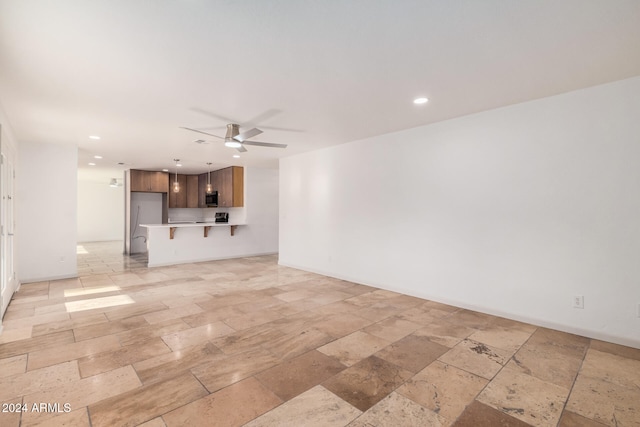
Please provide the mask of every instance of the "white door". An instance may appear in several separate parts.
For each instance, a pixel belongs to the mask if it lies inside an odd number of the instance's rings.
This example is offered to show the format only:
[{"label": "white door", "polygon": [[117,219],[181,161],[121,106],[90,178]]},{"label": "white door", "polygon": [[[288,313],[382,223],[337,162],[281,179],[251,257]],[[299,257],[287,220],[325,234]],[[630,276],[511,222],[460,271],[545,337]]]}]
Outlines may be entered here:
[{"label": "white door", "polygon": [[9,303],[17,285],[14,269],[14,183],[15,174],[13,160],[11,156],[6,156],[5,153],[0,153],[0,205],[0,302],[0,320],[3,316]]}]

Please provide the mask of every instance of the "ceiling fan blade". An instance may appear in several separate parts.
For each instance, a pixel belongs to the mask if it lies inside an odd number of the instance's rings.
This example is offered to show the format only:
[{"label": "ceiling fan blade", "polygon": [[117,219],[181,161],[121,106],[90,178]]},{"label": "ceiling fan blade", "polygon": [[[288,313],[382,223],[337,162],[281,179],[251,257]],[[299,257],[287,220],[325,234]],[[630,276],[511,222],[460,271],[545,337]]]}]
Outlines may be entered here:
[{"label": "ceiling fan blade", "polygon": [[226,138],[215,135],[199,130],[191,128],[185,127],[181,127],[179,128],[183,129],[199,133],[215,137],[220,139],[224,139]]},{"label": "ceiling fan blade", "polygon": [[189,110],[221,120],[226,123],[238,123],[238,121],[222,116],[199,107],[193,107]]},{"label": "ceiling fan blade", "polygon": [[249,151],[243,146],[239,146],[241,147],[236,148],[238,152],[244,152]]},{"label": "ceiling fan blade", "polygon": [[243,141],[244,146],[245,145],[249,145],[266,147],[277,148],[286,148],[288,144],[282,144],[272,143],[253,141]]},{"label": "ceiling fan blade", "polygon": [[260,130],[261,129],[253,128],[246,131],[242,132],[232,138],[240,142],[243,142],[248,139],[252,137],[260,134],[264,132]]}]

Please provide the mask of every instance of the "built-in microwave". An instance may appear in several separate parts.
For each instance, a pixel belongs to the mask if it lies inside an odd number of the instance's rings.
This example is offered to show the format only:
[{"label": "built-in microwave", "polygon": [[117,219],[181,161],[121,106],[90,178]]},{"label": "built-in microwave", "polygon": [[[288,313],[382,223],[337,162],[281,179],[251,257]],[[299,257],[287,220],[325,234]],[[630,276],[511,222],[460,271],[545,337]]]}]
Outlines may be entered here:
[{"label": "built-in microwave", "polygon": [[211,193],[207,193],[205,196],[205,203],[207,207],[217,207],[218,205],[218,191],[214,191]]}]

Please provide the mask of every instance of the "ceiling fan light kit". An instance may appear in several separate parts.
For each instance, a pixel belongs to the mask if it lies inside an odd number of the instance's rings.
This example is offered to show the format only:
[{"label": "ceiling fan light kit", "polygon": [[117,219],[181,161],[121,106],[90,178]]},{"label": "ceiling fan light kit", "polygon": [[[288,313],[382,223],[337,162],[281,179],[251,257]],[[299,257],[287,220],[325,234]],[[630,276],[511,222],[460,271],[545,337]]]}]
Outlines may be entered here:
[{"label": "ceiling fan light kit", "polygon": [[[206,132],[197,129],[185,127],[180,127],[183,129],[211,136],[225,141],[225,147],[234,148],[240,152],[244,152],[248,150],[243,146],[248,145],[275,148],[286,148],[287,144],[282,144],[254,141],[248,141],[251,138],[264,132],[262,130],[255,128],[250,129],[241,133],[240,130],[240,125],[233,123],[227,125],[227,131],[225,137],[223,137]],[[197,140],[198,144],[207,143],[202,140]]]}]

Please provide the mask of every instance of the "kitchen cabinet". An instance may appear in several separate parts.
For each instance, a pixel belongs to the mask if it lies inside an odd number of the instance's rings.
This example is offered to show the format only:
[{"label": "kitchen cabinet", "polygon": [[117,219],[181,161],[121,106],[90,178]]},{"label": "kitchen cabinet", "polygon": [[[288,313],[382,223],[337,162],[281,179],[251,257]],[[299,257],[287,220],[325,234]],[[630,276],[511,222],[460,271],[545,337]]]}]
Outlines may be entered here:
[{"label": "kitchen cabinet", "polygon": [[198,175],[198,208],[207,208],[205,194],[206,196],[206,187],[208,180],[208,173]]},{"label": "kitchen cabinet", "polygon": [[169,185],[170,189],[169,194],[169,208],[199,208],[199,179],[198,175],[188,175],[178,174],[177,177],[179,184],[181,190],[177,193],[173,192],[173,184],[175,181],[175,175],[171,175]]},{"label": "kitchen cabinet", "polygon": [[186,208],[199,208],[199,179],[198,175],[187,175],[186,178]]},{"label": "kitchen cabinet", "polygon": [[149,171],[130,169],[131,192],[150,192],[167,193],[169,190],[169,178],[168,173],[165,172]]},{"label": "kitchen cabinet", "polygon": [[218,207],[244,207],[244,172],[243,167],[233,166],[212,172],[211,176],[213,187],[213,189],[218,191]]},{"label": "kitchen cabinet", "polygon": [[171,175],[170,179],[169,202],[169,208],[187,208],[187,176],[185,175],[178,174],[177,177],[179,185],[180,191],[176,193],[173,190],[173,184],[176,179],[176,175]]}]

